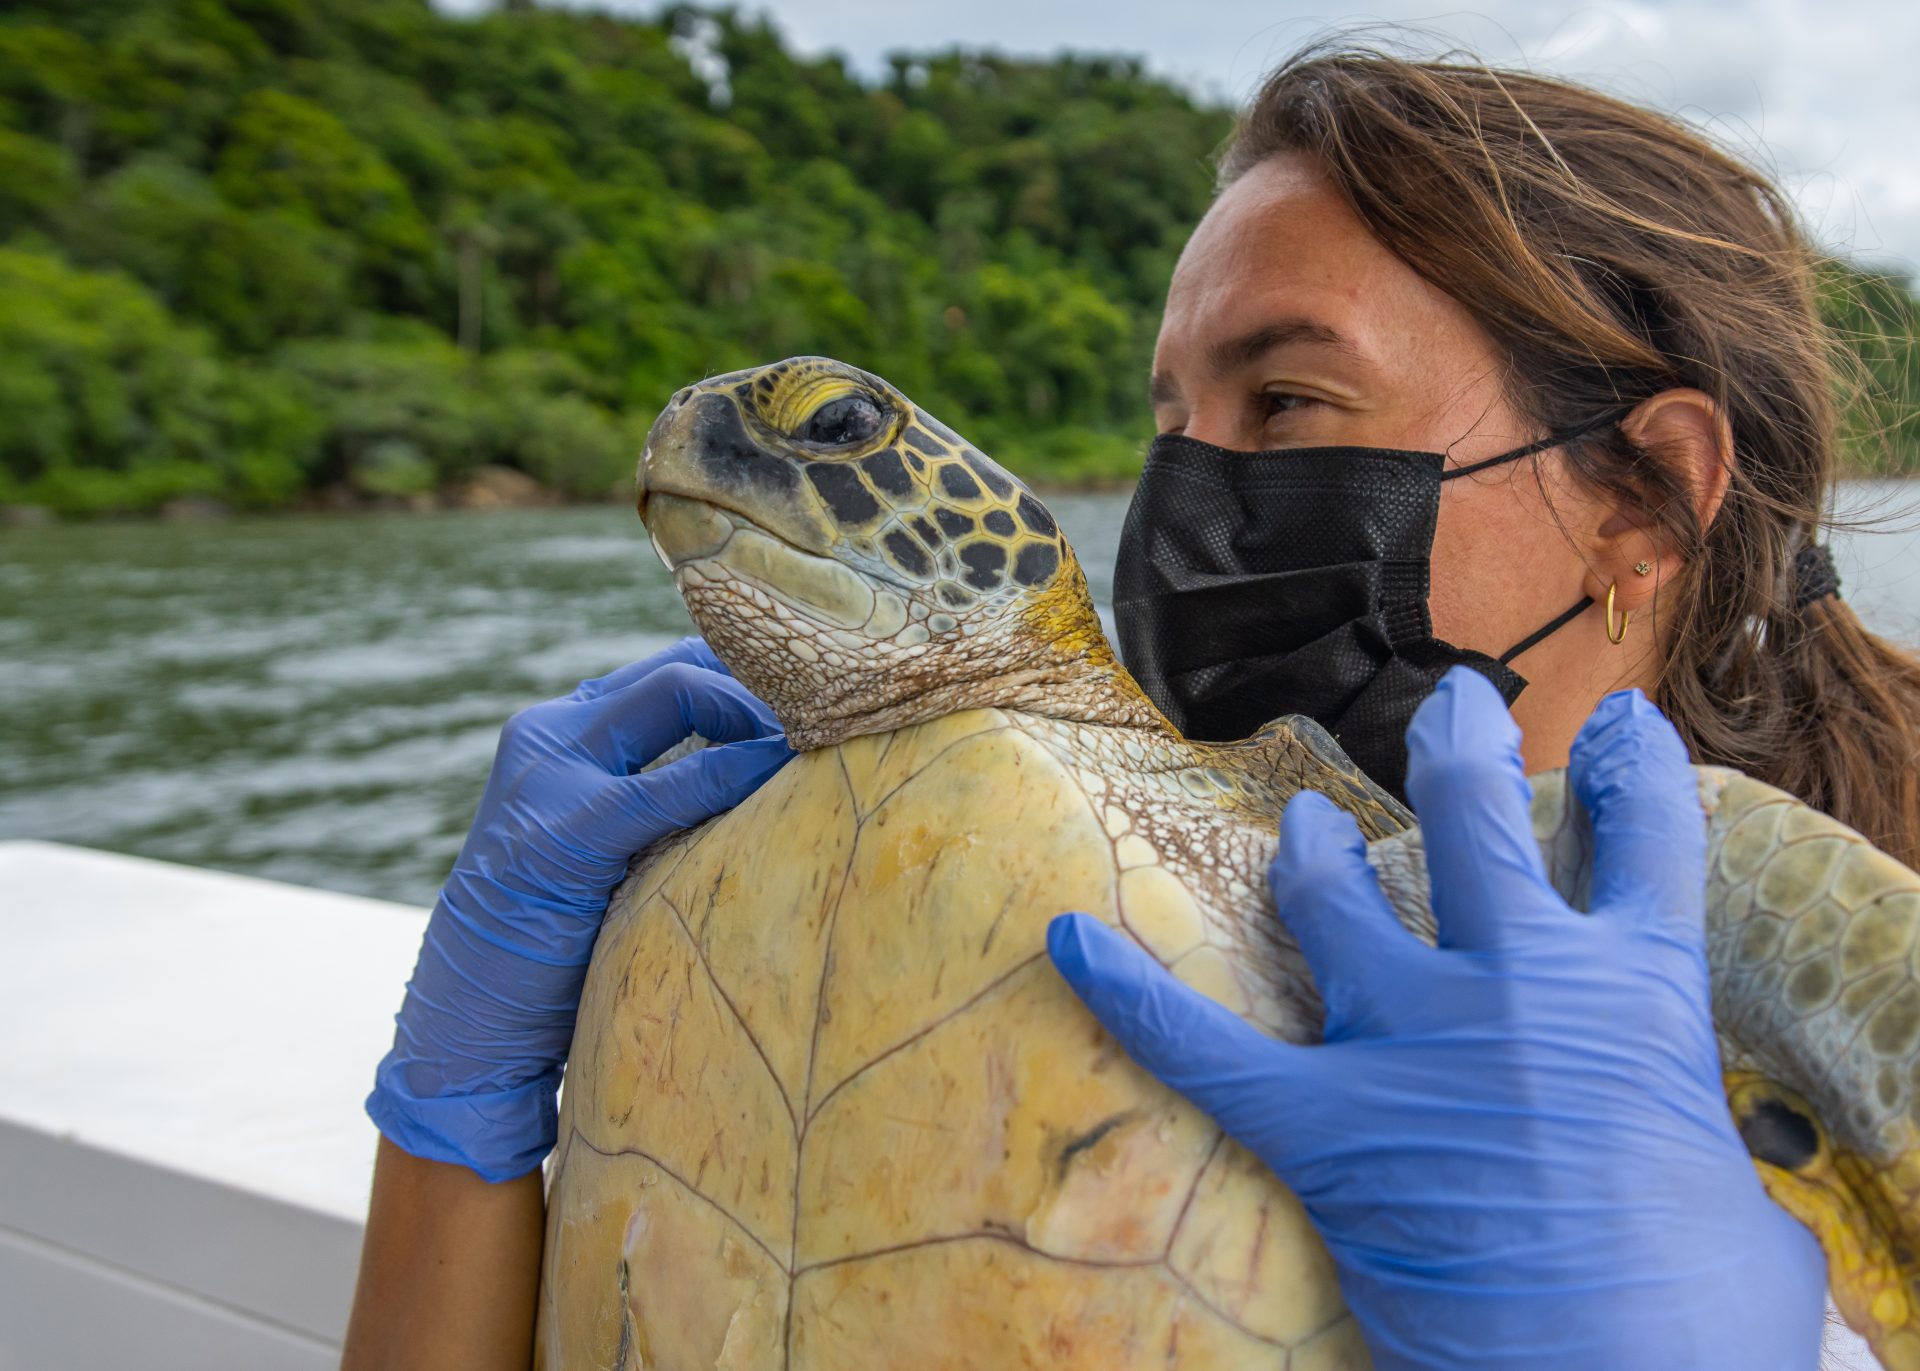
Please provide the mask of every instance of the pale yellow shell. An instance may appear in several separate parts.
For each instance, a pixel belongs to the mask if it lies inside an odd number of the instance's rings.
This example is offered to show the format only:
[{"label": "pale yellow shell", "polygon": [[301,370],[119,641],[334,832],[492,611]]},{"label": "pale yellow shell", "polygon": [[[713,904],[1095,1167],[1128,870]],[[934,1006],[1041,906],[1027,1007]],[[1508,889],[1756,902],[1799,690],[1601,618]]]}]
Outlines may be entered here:
[{"label": "pale yellow shell", "polygon": [[994,710],[977,710],[800,756],[744,806],[654,859],[617,897],[586,984],[551,1182],[538,1356],[545,1367],[832,1371],[1038,1368],[1334,1371],[1368,1364],[1327,1258],[1296,1200],[1208,1121],[1132,1065],[1074,998],[1043,953],[1047,920],[1073,908],[1134,928],[1153,951],[1222,999],[1239,993],[1217,953],[1195,959],[1198,919],[1189,892],[1160,866],[1128,864],[1124,832],[1049,751]]}]

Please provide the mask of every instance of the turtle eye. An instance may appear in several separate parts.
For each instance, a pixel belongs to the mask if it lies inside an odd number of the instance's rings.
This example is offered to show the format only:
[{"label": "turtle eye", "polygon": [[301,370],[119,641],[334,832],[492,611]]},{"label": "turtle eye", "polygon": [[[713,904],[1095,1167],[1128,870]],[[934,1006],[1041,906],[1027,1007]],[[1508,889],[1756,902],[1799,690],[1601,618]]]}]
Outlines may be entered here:
[{"label": "turtle eye", "polygon": [[884,417],[879,406],[865,394],[854,393],[839,396],[825,402],[808,417],[797,436],[806,442],[827,447],[850,445],[871,438],[881,430]]},{"label": "turtle eye", "polygon": [[1752,1157],[1794,1172],[1812,1161],[1819,1153],[1820,1140],[1817,1126],[1804,1114],[1781,1101],[1769,1099],[1761,1101],[1736,1125]]}]

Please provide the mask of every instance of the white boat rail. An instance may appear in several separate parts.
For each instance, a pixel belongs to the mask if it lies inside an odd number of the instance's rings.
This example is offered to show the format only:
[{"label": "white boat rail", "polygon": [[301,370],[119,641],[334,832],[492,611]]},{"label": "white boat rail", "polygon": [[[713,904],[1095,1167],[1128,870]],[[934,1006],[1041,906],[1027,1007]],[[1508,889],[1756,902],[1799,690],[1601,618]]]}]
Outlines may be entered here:
[{"label": "white boat rail", "polygon": [[55,844],[0,841],[0,1365],[6,1371],[135,1367],[149,1371],[335,1367],[352,1291],[376,1136],[361,1107],[418,946],[425,911],[394,904]]}]

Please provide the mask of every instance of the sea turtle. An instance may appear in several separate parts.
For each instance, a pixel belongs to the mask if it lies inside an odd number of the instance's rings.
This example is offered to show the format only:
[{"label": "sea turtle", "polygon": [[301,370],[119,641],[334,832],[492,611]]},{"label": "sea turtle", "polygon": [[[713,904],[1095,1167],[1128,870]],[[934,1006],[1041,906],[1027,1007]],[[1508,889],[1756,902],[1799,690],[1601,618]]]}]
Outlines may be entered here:
[{"label": "sea turtle", "polygon": [[[641,469],[641,513],[695,620],[730,670],[771,704],[802,754],[740,808],[644,855],[613,901],[583,993],[553,1164],[538,1346],[545,1367],[843,1371],[913,1368],[1361,1368],[1368,1358],[1325,1253],[1292,1195],[1210,1123],[1128,1061],[1057,977],[1042,951],[1044,924],[1060,910],[1083,909],[1125,930],[1181,977],[1278,1036],[1311,1041],[1320,1009],[1300,956],[1273,918],[1262,877],[1283,802],[1303,786],[1325,790],[1359,818],[1386,886],[1407,924],[1431,937],[1417,829],[1312,723],[1289,717],[1231,745],[1183,740],[1138,690],[1106,643],[1073,552],[1043,504],[1018,481],[879,378],[832,360],[802,357],[683,389],[654,425]],[[1920,878],[1833,821],[1744,776],[1701,771],[1711,833],[1710,953],[1730,1101],[1771,1193],[1820,1235],[1839,1305],[1893,1371],[1920,1369],[1914,1254],[1920,1203]],[[1586,832],[1558,774],[1535,779],[1535,820],[1557,881],[1576,900],[1585,878]]]}]

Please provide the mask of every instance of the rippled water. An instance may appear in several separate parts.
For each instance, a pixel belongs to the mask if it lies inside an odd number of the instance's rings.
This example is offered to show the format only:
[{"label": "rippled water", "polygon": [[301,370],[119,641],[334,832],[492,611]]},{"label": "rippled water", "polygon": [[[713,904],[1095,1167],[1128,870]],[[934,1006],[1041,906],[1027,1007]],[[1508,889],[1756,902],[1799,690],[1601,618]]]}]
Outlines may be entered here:
[{"label": "rippled water", "polygon": [[[320,516],[208,523],[69,526],[0,532],[0,837],[46,838],[419,903],[429,903],[467,827],[503,719],[520,705],[556,694],[691,631],[691,624],[630,509],[594,508],[461,514]],[[1124,497],[1057,497],[1049,501],[1083,550],[1103,601]]]},{"label": "rippled water", "polygon": [[[470,514],[328,516],[214,523],[70,526],[0,532],[0,837],[46,838],[427,904],[467,828],[501,721],[516,708],[655,649],[692,627],[630,510],[598,508]],[[1882,630],[1920,641],[1920,533],[1892,530],[1843,539],[1837,549],[1850,596]],[[1104,606],[1125,495],[1052,496]],[[1872,499],[1902,531],[1920,527],[1920,489],[1859,487],[1852,503]]]}]

